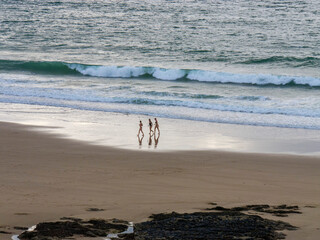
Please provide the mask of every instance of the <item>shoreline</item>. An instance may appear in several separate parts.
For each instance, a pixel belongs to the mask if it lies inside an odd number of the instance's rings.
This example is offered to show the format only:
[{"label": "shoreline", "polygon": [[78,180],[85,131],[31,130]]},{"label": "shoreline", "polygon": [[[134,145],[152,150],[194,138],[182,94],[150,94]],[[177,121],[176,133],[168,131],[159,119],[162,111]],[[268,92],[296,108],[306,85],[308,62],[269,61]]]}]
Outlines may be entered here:
[{"label": "shoreline", "polygon": [[[278,205],[282,204],[297,205],[302,208],[302,215],[290,216],[284,220],[300,228],[296,231],[288,233],[287,239],[316,239],[319,233],[320,193],[319,177],[320,157],[278,154],[265,154],[212,151],[137,151],[87,144],[81,141],[60,138],[53,134],[30,130],[30,126],[26,126],[10,123],[0,123],[0,189],[1,193],[0,198],[0,230],[7,229],[14,232],[13,226],[29,227],[42,221],[54,221],[64,217],[97,218],[117,218],[135,222],[146,220],[152,213],[171,212],[195,212],[207,207],[209,202],[216,202],[222,206],[229,207],[251,204],[263,204]],[[88,212],[88,208],[100,208],[106,210],[99,212]],[[315,208],[304,208],[311,205]]]},{"label": "shoreline", "polygon": [[[320,130],[285,128],[216,123],[177,119],[162,118],[158,118],[160,125],[161,135],[156,146],[155,139],[149,139],[148,120],[152,116],[137,115],[117,113],[98,112],[55,107],[46,107],[18,104],[0,104],[1,113],[0,118],[4,122],[11,122],[31,126],[33,130],[39,131],[45,133],[49,133],[64,139],[79,140],[83,142],[101,146],[113,147],[120,149],[151,151],[183,151],[187,150],[198,151],[220,151],[249,153],[284,154],[320,156]],[[137,136],[139,119],[143,121],[145,136],[140,146]]]}]

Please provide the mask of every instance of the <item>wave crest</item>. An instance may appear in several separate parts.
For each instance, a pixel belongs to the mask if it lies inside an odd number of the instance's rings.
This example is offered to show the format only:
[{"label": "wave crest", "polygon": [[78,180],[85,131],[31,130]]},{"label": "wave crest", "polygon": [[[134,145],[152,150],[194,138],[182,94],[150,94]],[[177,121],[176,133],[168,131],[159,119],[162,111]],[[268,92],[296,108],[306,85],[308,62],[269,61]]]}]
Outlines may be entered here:
[{"label": "wave crest", "polygon": [[26,71],[44,74],[79,74],[89,76],[111,78],[126,78],[147,77],[156,79],[173,81],[182,79],[202,82],[217,83],[229,83],[240,84],[265,85],[290,86],[294,85],[303,86],[320,87],[320,78],[301,76],[272,75],[270,74],[240,74],[220,72],[202,70],[192,69],[169,69],[154,67],[121,66],[88,65],[76,63],[54,62],[41,62],[31,61],[27,62],[23,61],[0,60],[0,70],[11,71]]},{"label": "wave crest", "polygon": [[229,73],[190,69],[168,69],[152,67],[143,67],[121,66],[89,66],[78,64],[67,64],[68,67],[79,72],[84,75],[99,77],[114,78],[112,77],[123,78],[132,78],[144,76],[151,77],[160,80],[171,80],[171,81],[183,79],[202,82],[223,83],[247,84],[258,85],[302,85],[316,87],[320,86],[320,79],[312,77],[292,76],[264,74],[239,74]]}]

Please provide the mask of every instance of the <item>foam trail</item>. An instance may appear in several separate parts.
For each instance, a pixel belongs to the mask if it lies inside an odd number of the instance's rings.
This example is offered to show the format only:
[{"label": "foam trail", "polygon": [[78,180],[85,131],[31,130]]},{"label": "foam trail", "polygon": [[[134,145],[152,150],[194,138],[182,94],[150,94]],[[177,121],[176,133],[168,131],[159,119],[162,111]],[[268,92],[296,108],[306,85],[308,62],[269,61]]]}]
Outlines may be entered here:
[{"label": "foam trail", "polygon": [[[261,106],[249,105],[249,106],[238,104],[238,100],[249,100],[270,101],[270,99],[265,97],[252,97],[248,96],[232,98],[226,98],[218,97],[225,102],[216,102],[214,103],[202,101],[201,99],[187,97],[175,99],[159,99],[148,96],[106,96],[100,96],[93,90],[49,88],[42,88],[38,87],[34,88],[22,87],[11,87],[0,88],[0,102],[25,103],[30,103],[35,102],[41,105],[46,104],[54,105],[57,100],[58,106],[62,103],[58,101],[73,101],[91,103],[110,103],[127,104],[140,105],[159,106],[182,107],[192,109],[198,109],[215,110],[231,112],[256,113],[259,114],[278,114],[295,116],[316,117],[320,117],[320,113],[313,108],[298,106],[294,108],[285,108],[270,106],[271,105]],[[304,100],[305,104],[309,103],[318,104],[318,101],[313,103],[311,97]],[[302,103],[297,103],[298,105]]]},{"label": "foam trail", "polygon": [[280,76],[264,74],[237,74],[218,72],[198,70],[193,70],[188,73],[187,78],[193,80],[205,82],[228,83],[248,84],[261,85],[273,84],[274,85],[286,85],[292,83],[298,85],[320,86],[320,79],[310,77],[288,76]]},{"label": "foam trail", "polygon": [[186,72],[185,70],[177,69],[166,69],[154,68],[154,70],[152,74],[152,76],[158,79],[163,80],[175,80],[183,78],[186,74]]},{"label": "foam trail", "polygon": [[94,76],[99,77],[108,77],[113,78],[117,77],[126,78],[137,77],[146,74],[146,72],[144,68],[138,67],[134,67],[126,66],[122,67],[112,66],[88,66],[77,64],[68,64],[67,66],[74,70],[78,71],[79,72],[84,75]]},{"label": "foam trail", "polygon": [[174,69],[152,68],[144,67],[122,66],[124,67],[116,66],[88,66],[77,64],[68,64],[71,70],[75,70],[79,72],[84,75],[99,77],[105,77],[116,78],[114,77],[123,78],[128,78],[137,77],[145,75],[150,75],[157,79],[164,80],[176,80],[182,78],[186,75],[186,71],[179,69]]},{"label": "foam trail", "polygon": [[145,75],[151,77],[161,80],[168,80],[172,81],[184,78],[190,80],[203,82],[222,83],[251,84],[256,85],[286,85],[290,84],[297,85],[307,85],[315,87],[320,86],[320,78],[297,76],[274,75],[266,74],[239,74],[220,72],[186,69],[170,69],[150,67],[114,66],[89,66],[78,64],[66,64],[70,69],[75,70],[84,75],[99,77],[114,78],[132,78]]}]

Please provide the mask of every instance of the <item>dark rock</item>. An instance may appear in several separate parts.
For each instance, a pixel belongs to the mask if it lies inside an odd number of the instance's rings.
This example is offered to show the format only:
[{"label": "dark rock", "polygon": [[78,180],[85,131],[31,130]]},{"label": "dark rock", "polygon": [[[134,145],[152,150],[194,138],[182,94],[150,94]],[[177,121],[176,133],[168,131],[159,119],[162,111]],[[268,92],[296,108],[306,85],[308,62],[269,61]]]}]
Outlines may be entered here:
[{"label": "dark rock", "polygon": [[246,205],[246,206],[230,208],[226,208],[219,206],[214,207],[205,209],[206,210],[228,211],[250,211],[248,210],[259,212],[269,213],[279,217],[287,217],[289,213],[290,214],[293,213],[297,214],[301,214],[301,213],[298,206],[288,206],[284,204],[282,205],[277,206],[261,205]]},{"label": "dark rock", "polygon": [[26,231],[19,235],[20,240],[35,240],[42,239],[40,240],[49,239],[47,240],[56,239],[62,239],[71,237],[75,235],[87,237],[106,237],[110,233],[117,233],[122,232],[126,230],[128,226],[124,224],[120,223],[109,222],[104,220],[98,219],[93,219],[89,221],[84,221],[80,219],[74,218],[62,218],[67,221],[49,222],[41,223],[37,224],[36,229],[30,232]]},{"label": "dark rock", "polygon": [[31,215],[28,213],[15,213],[14,215],[24,216],[25,215]]},{"label": "dark rock", "polygon": [[28,239],[37,240],[38,237],[37,234],[38,236],[37,232],[34,231],[30,232],[27,231],[23,232],[23,233],[19,235],[19,239],[24,240],[24,239]]},{"label": "dark rock", "polygon": [[[95,237],[98,236],[94,233],[90,231],[87,231],[85,234],[86,237]],[[105,236],[107,235],[102,235]]]},{"label": "dark rock", "polygon": [[135,238],[133,233],[129,233],[131,234],[118,234],[118,239],[123,240],[134,240]]},{"label": "dark rock", "polygon": [[23,230],[24,231],[29,229],[26,227],[14,226],[14,229],[17,230]]},{"label": "dark rock", "polygon": [[308,205],[304,206],[307,208],[316,208],[316,206]]},{"label": "dark rock", "polygon": [[112,230],[116,230],[114,232],[122,232],[126,230],[127,229],[127,225],[116,223],[112,223],[104,221],[106,220],[92,219],[94,220],[89,220],[88,223],[92,224],[92,227],[96,229],[108,230],[109,232],[113,232]]},{"label": "dark rock", "polygon": [[86,210],[86,211],[90,211],[94,212],[99,211],[105,211],[105,209],[93,208],[89,208],[87,209]]},{"label": "dark rock", "polygon": [[127,225],[130,223],[128,221],[117,219],[112,219],[112,221],[111,219],[112,223],[118,223]]},{"label": "dark rock", "polygon": [[4,231],[0,231],[0,234],[13,234],[10,232]]},{"label": "dark rock", "polygon": [[260,204],[258,205],[246,205],[246,208],[254,210],[262,210],[268,208],[270,208],[270,206],[266,204]]},{"label": "dark rock", "polygon": [[267,240],[282,239],[285,235],[282,233],[278,233],[279,230],[292,230],[297,228],[287,223],[265,219],[259,216],[245,214],[238,211],[227,210],[222,212],[200,212],[188,214],[179,214],[174,212],[169,214],[157,214],[151,216],[152,220],[147,222],[140,223],[135,225],[135,240],[158,240],[163,239],[178,240],[182,239],[187,240],[204,239],[219,239],[223,240],[232,239],[262,239]]},{"label": "dark rock", "polygon": [[222,211],[226,211],[230,210],[230,209],[219,206],[214,207],[216,208],[212,208],[215,210]]},{"label": "dark rock", "polygon": [[260,205],[249,205],[240,207],[226,208],[219,206],[214,207],[215,212],[200,212],[180,214],[175,212],[169,213],[152,214],[150,221],[139,223],[135,225],[135,232],[127,234],[123,232],[127,229],[130,224],[126,221],[114,219],[108,221],[100,219],[93,219],[86,221],[76,218],[62,218],[62,221],[38,224],[35,230],[31,232],[25,231],[18,237],[22,240],[53,240],[70,238],[75,236],[92,237],[105,237],[110,233],[118,233],[117,239],[128,240],[205,240],[209,239],[230,240],[240,239],[255,240],[270,240],[285,239],[285,234],[277,231],[290,230],[296,230],[297,228],[285,222],[266,219],[256,215],[251,215],[243,213],[242,211],[252,211],[263,212],[281,215],[285,215],[289,212],[299,212],[299,206],[288,206],[283,204],[278,206]]},{"label": "dark rock", "polygon": [[70,217],[63,217],[59,219],[62,220],[68,220],[76,222],[82,222],[82,219],[78,218]]}]

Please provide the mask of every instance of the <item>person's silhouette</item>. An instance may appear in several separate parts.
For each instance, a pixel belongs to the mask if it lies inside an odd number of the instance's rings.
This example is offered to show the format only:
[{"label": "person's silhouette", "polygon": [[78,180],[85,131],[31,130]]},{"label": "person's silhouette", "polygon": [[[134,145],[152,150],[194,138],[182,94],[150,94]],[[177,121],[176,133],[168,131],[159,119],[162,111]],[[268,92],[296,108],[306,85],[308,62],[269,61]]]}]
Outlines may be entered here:
[{"label": "person's silhouette", "polygon": [[144,133],[142,129],[143,125],[140,119],[139,126],[139,130],[137,135],[138,137],[141,131],[142,135],[143,137],[144,135]]},{"label": "person's silhouette", "polygon": [[149,120],[149,131],[150,129],[149,134],[152,135],[150,134],[155,132],[152,130],[152,128],[153,124],[150,118]]},{"label": "person's silhouette", "polygon": [[157,118],[153,119],[155,120],[154,135],[156,132],[157,129],[159,134],[160,134],[159,125]]}]

